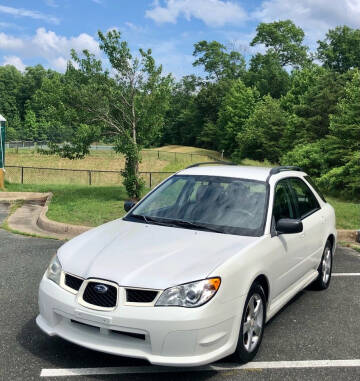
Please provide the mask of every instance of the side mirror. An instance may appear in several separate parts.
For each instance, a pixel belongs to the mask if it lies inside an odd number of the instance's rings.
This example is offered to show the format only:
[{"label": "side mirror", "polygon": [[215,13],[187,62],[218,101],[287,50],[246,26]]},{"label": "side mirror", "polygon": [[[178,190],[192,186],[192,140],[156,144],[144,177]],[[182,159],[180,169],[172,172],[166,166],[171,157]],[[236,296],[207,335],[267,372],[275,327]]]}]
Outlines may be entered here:
[{"label": "side mirror", "polygon": [[299,233],[303,231],[303,225],[301,220],[295,219],[282,218],[281,220],[280,218],[276,224],[276,230],[278,234],[292,234]]},{"label": "side mirror", "polygon": [[136,203],[134,201],[128,200],[129,201],[125,201],[124,204],[124,210],[127,212],[129,212],[133,207]]}]

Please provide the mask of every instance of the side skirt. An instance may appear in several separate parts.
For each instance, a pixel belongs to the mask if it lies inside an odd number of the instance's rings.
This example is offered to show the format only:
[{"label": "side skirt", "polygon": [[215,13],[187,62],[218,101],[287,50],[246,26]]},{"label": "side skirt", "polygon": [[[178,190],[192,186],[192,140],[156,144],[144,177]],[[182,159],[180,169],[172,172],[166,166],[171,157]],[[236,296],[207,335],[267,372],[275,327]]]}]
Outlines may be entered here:
[{"label": "side skirt", "polygon": [[278,311],[298,293],[306,287],[316,279],[318,275],[318,270],[312,270],[297,282],[292,285],[289,289],[285,291],[274,300],[271,303],[268,309],[267,313],[266,322],[270,320]]}]

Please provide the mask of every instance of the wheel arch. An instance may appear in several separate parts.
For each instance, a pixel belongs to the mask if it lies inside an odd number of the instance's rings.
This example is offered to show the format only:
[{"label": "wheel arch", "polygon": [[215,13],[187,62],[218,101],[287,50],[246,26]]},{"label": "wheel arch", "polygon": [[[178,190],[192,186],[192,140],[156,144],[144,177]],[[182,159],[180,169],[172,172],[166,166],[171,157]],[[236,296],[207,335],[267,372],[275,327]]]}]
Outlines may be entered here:
[{"label": "wheel arch", "polygon": [[330,234],[327,238],[326,243],[328,240],[331,244],[332,253],[334,254],[335,248],[335,238],[334,234]]},{"label": "wheel arch", "polygon": [[259,274],[254,280],[252,284],[257,283],[263,288],[265,294],[266,302],[268,305],[270,293],[270,286],[268,278],[263,274]]}]

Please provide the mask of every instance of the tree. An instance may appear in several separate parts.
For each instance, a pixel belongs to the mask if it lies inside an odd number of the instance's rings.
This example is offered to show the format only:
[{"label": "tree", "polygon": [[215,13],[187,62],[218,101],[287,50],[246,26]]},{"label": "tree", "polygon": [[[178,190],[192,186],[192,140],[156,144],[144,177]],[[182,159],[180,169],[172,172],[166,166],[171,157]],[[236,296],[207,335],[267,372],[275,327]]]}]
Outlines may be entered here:
[{"label": "tree", "polygon": [[360,68],[360,29],[352,29],[347,26],[339,26],[327,32],[326,37],[323,41],[318,41],[319,47],[318,45],[317,52],[318,58],[323,62],[324,66],[341,73],[343,73],[353,68]]},{"label": "tree", "polygon": [[349,156],[354,152],[360,152],[360,70],[355,70],[351,81],[347,83],[344,95],[337,105],[334,113],[330,117],[330,137],[331,149],[333,156],[344,162],[347,162]]},{"label": "tree", "polygon": [[19,89],[21,85],[22,77],[21,73],[13,66],[9,65],[4,66],[0,66],[0,113],[6,118],[8,123],[8,127],[13,129],[17,132],[12,131],[12,136],[18,135],[22,139],[21,124],[21,119],[19,111],[18,103]]},{"label": "tree", "polygon": [[264,44],[267,49],[267,52],[277,56],[281,65],[284,66],[291,65],[297,67],[302,66],[308,61],[307,52],[308,48],[303,45],[304,33],[302,29],[298,27],[290,20],[283,21],[277,21],[270,23],[261,23],[256,27],[257,34],[249,45],[254,46],[260,44]]},{"label": "tree", "polygon": [[317,70],[313,80],[309,82],[303,94],[299,95],[296,103],[292,105],[293,118],[289,119],[288,142],[306,143],[315,141],[323,138],[329,134],[329,115],[334,112],[339,99],[343,96],[346,82],[349,78],[349,75],[339,75],[338,73],[321,68],[321,70]]},{"label": "tree", "polygon": [[233,51],[228,52],[225,46],[216,41],[208,42],[204,40],[194,44],[194,49],[193,56],[198,58],[194,61],[193,66],[203,66],[205,71],[207,72],[207,80],[233,79],[242,78],[246,70],[244,57],[239,52]]},{"label": "tree", "polygon": [[261,102],[257,103],[253,112],[246,121],[243,130],[239,132],[236,138],[238,145],[234,158],[238,161],[247,158],[263,161],[267,160],[273,163],[278,163],[283,153],[285,148],[282,141],[282,137],[286,128],[288,116],[286,112],[282,109],[279,101],[269,96],[265,96]]},{"label": "tree", "polygon": [[227,155],[229,155],[233,153],[237,147],[236,137],[244,128],[245,123],[253,111],[257,102],[259,99],[259,92],[255,89],[246,87],[244,83],[240,80],[236,80],[232,84],[222,103],[220,108],[218,122],[217,124],[221,138],[220,145],[219,143],[220,148],[224,150]]},{"label": "tree", "polygon": [[85,50],[81,57],[72,50],[72,57],[79,68],[69,65],[69,74],[76,85],[71,96],[71,102],[85,112],[84,119],[91,125],[100,125],[105,133],[109,133],[114,136],[115,150],[125,155],[124,184],[130,197],[138,199],[141,195],[143,184],[139,174],[140,151],[141,147],[159,138],[164,122],[165,113],[168,107],[169,85],[172,77],[162,75],[162,67],[156,65],[150,50],[145,51],[140,48],[138,57],[132,55],[126,41],[121,40],[121,34],[114,29],[104,34],[99,30],[100,48],[105,54],[111,66],[112,74],[102,68],[102,62]]},{"label": "tree", "polygon": [[38,140],[37,137],[37,122],[35,113],[32,111],[30,107],[26,107],[26,110],[24,124],[24,133],[23,137],[27,140],[31,141],[35,141]]},{"label": "tree", "polygon": [[282,66],[279,61],[277,56],[272,53],[268,53],[264,55],[258,53],[250,60],[250,67],[245,78],[245,82],[248,86],[252,86],[257,88],[261,96],[268,95],[274,98],[279,98],[287,93],[290,86],[290,77],[287,71]]}]

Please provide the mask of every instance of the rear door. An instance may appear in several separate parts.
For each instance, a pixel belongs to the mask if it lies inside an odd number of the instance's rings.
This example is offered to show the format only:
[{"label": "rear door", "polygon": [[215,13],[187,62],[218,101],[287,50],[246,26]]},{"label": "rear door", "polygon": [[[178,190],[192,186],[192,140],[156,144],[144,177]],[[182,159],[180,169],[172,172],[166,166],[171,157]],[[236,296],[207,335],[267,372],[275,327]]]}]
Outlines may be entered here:
[{"label": "rear door", "polygon": [[294,177],[289,179],[289,183],[295,203],[296,217],[302,220],[303,225],[304,245],[305,262],[303,264],[303,269],[307,272],[318,266],[323,248],[322,238],[324,235],[324,228],[325,228],[321,214],[321,208],[315,196],[311,190],[301,178]]}]

